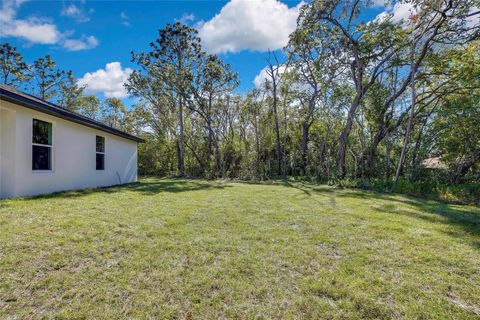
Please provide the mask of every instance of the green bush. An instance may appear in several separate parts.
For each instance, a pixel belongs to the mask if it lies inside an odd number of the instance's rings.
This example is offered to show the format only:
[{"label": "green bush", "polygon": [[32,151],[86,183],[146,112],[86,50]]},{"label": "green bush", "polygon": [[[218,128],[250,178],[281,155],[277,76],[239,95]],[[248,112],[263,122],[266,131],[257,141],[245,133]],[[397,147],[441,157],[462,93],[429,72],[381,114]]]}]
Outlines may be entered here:
[{"label": "green bush", "polygon": [[[418,197],[427,198],[451,202],[470,203],[480,204],[480,183],[467,183],[451,185],[431,178],[414,181],[404,178],[400,178],[394,192]],[[345,188],[355,188],[368,189],[383,192],[392,192],[393,181],[377,180],[355,179],[345,179],[343,180],[331,180],[327,184]]]}]

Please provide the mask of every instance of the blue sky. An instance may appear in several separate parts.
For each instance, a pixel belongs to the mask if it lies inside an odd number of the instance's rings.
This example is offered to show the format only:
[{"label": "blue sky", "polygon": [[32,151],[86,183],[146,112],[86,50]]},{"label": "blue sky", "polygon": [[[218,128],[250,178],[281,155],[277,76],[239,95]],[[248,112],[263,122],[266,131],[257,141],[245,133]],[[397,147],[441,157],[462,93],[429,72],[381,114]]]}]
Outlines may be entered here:
[{"label": "blue sky", "polygon": [[[0,41],[6,41],[16,46],[30,64],[37,57],[50,54],[62,69],[73,70],[76,77],[83,83],[89,86],[87,93],[95,94],[101,97],[116,96],[130,102],[121,88],[122,81],[135,66],[130,61],[130,50],[139,52],[148,50],[148,44],[156,38],[158,29],[162,28],[165,24],[180,20],[198,28],[204,45],[207,51],[218,54],[238,72],[241,83],[238,91],[243,92],[255,86],[253,82],[255,78],[265,66],[268,49],[278,50],[285,45],[289,34],[294,29],[300,1],[256,0],[200,1],[46,1],[3,0],[0,12]],[[385,9],[380,5],[364,18],[369,20]]]}]

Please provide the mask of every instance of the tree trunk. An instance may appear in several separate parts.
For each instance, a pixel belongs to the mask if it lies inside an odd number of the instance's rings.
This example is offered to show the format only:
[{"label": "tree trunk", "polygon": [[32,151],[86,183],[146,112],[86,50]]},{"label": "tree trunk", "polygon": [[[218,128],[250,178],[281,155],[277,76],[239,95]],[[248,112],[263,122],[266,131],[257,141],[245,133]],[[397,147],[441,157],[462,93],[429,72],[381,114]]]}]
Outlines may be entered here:
[{"label": "tree trunk", "polygon": [[389,138],[387,136],[386,139],[386,168],[385,177],[387,182],[390,181],[391,175],[391,142]]},{"label": "tree trunk", "polygon": [[373,177],[375,172],[374,167],[373,169],[376,154],[378,147],[379,143],[384,139],[387,129],[388,131],[388,129],[384,127],[379,130],[378,130],[373,139],[368,153],[366,166],[367,174],[368,177]]},{"label": "tree trunk", "polygon": [[[411,77],[412,77],[411,82],[411,107],[405,135],[400,157],[397,168],[392,187],[392,191],[394,191],[396,187],[405,159],[408,145],[413,125],[415,114],[416,93],[415,84],[415,78],[416,70],[413,70]],[[412,46],[411,57],[411,64],[413,65],[414,60],[415,48],[416,47]]]},{"label": "tree trunk", "polygon": [[255,115],[254,127],[255,135],[255,139],[256,159],[256,169],[257,179],[261,178],[260,177],[260,144],[259,140],[258,123],[257,115]]},{"label": "tree trunk", "polygon": [[419,151],[424,132],[426,126],[429,118],[432,112],[429,112],[425,117],[419,132],[416,140],[412,158],[412,167],[414,170],[415,173],[420,164],[420,162],[418,159]]},{"label": "tree trunk", "polygon": [[179,109],[178,116],[179,126],[178,147],[178,153],[177,157],[178,161],[178,168],[179,176],[185,176],[185,170],[184,149],[184,129],[183,108],[183,99],[184,98],[180,97],[179,102]]},{"label": "tree trunk", "polygon": [[[320,168],[322,172],[325,170],[325,156],[326,144],[326,140],[321,140],[320,144],[319,153]],[[322,174],[321,172],[319,175]]]},{"label": "tree trunk", "polygon": [[219,168],[218,151],[218,143],[215,138],[215,134],[211,125],[211,121],[210,118],[207,122],[208,129],[207,152],[207,160],[208,158],[207,164],[209,171],[210,169],[210,174],[217,175],[218,173]]},{"label": "tree trunk", "polygon": [[356,110],[360,103],[362,92],[357,89],[357,93],[349,109],[345,126],[340,135],[338,141],[339,145],[337,166],[339,179],[342,179],[346,176],[346,145],[348,137],[353,125],[353,120]]},{"label": "tree trunk", "polygon": [[452,180],[451,179],[452,183],[459,183],[463,177],[463,175],[464,177],[470,168],[471,168],[480,161],[480,152],[476,153],[478,154],[473,155],[471,159],[466,161],[462,160],[458,168],[457,169],[455,174]]},{"label": "tree trunk", "polygon": [[[279,73],[278,72],[279,65],[277,60],[277,65],[276,64],[275,68],[269,60],[269,67],[267,73],[271,79],[272,85],[273,110],[274,114],[274,121],[275,129],[274,127],[276,138],[276,150],[277,172],[277,176],[281,176],[281,163],[282,163],[280,130],[279,123],[277,106],[278,102],[277,91]],[[273,55],[276,61],[277,59],[274,53]]]},{"label": "tree trunk", "polygon": [[279,122],[277,108],[277,87],[276,83],[273,83],[273,102],[274,120],[275,124],[276,144],[276,148],[277,170],[277,176],[281,176],[281,146]]},{"label": "tree trunk", "polygon": [[213,130],[211,127],[211,126],[210,122],[207,122],[208,130],[207,147],[207,151],[208,159],[210,160],[212,156],[213,152],[212,154],[213,137],[214,135]]},{"label": "tree trunk", "polygon": [[303,175],[307,175],[308,155],[309,131],[313,121],[312,120],[314,116],[316,98],[318,94],[317,89],[308,102],[308,114],[306,118],[302,124],[302,130],[301,153],[301,167]]},{"label": "tree trunk", "polygon": [[209,161],[210,162],[212,155],[212,145],[214,137],[214,133],[212,128],[211,119],[212,96],[211,94],[210,94],[209,93],[208,102],[208,109],[206,114],[208,131],[207,150],[207,154]]},{"label": "tree trunk", "polygon": [[420,164],[418,160],[418,155],[420,147],[421,141],[423,134],[423,128],[422,128],[419,133],[415,142],[415,144],[412,152],[412,156],[411,165],[412,171],[414,175],[414,179],[418,176],[418,172],[417,170]]},{"label": "tree trunk", "polygon": [[43,100],[45,100],[46,92],[46,87],[43,81],[42,79],[42,81],[39,86],[40,86],[40,98]]},{"label": "tree trunk", "polygon": [[288,130],[287,123],[287,118],[286,103],[284,103],[284,130],[283,149],[283,178],[286,179],[287,177],[287,128]]},{"label": "tree trunk", "polygon": [[307,120],[305,120],[302,125],[302,130],[301,151],[301,165],[302,175],[306,175],[307,173],[307,166],[308,150],[309,130],[310,125],[309,124]]},{"label": "tree trunk", "polygon": [[221,173],[221,159],[219,149],[218,141],[215,141],[214,144],[214,148],[215,166],[215,174],[218,178],[218,176],[220,173],[223,177],[223,173]]}]

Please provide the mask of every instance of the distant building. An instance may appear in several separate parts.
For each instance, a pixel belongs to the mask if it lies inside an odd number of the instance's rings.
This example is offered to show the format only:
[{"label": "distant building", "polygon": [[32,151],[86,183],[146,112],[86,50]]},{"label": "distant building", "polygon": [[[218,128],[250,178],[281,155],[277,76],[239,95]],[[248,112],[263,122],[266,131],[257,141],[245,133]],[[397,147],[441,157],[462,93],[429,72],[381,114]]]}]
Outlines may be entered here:
[{"label": "distant building", "polygon": [[431,157],[433,158],[428,158],[423,160],[422,163],[421,163],[424,168],[431,169],[447,169],[447,167],[445,163],[441,161],[441,157]]}]

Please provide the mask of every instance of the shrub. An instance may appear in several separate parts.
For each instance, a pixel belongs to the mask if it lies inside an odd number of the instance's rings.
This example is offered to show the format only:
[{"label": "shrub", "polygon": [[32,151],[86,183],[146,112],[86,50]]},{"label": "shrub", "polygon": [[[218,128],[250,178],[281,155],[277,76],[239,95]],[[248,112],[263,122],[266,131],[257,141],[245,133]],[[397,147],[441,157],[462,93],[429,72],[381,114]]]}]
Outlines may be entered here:
[{"label": "shrub", "polygon": [[[419,197],[451,202],[468,203],[472,203],[480,205],[480,184],[476,183],[450,184],[430,178],[414,181],[404,178],[398,180],[395,192]],[[373,190],[380,192],[391,192],[393,183],[392,181],[359,179],[344,179],[342,180],[330,180],[327,184],[343,188],[357,188]]]}]

